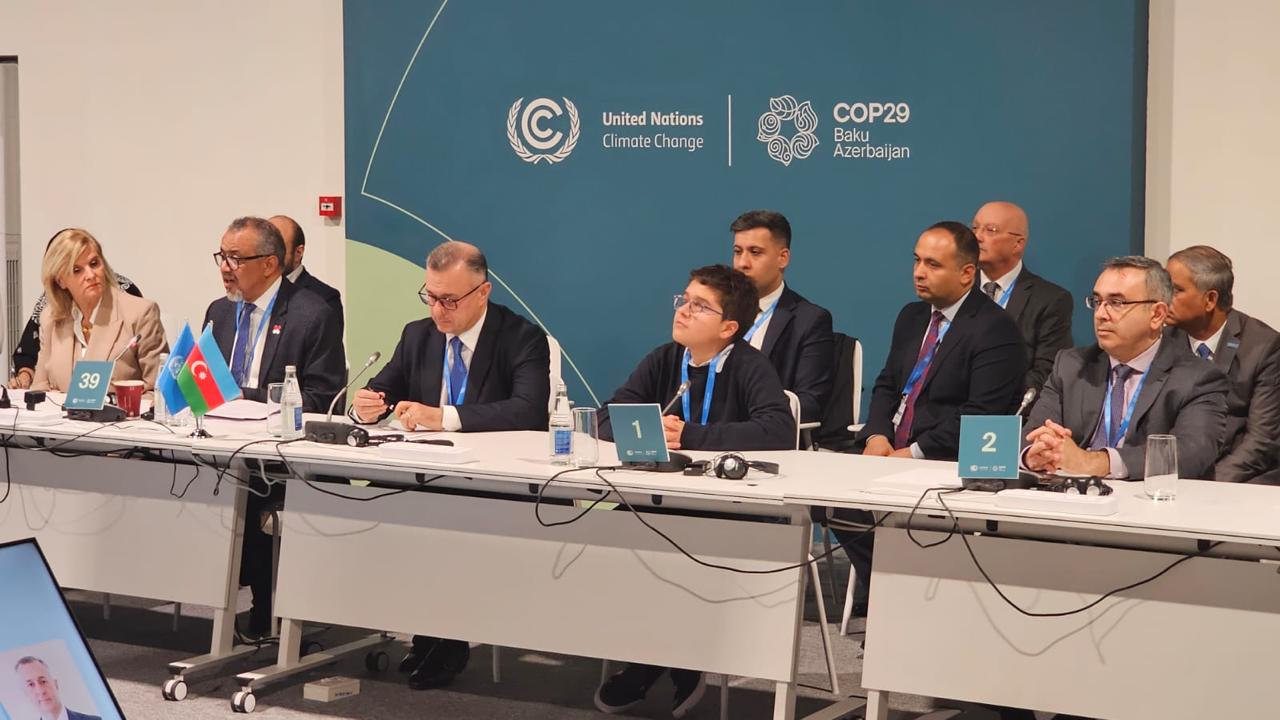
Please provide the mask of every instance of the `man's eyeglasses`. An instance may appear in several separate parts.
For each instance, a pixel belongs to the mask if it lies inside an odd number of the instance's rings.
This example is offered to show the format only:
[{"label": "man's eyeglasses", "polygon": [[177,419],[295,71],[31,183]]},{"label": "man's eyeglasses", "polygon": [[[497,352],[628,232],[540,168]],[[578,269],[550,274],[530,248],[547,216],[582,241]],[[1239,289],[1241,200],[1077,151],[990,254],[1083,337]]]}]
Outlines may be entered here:
[{"label": "man's eyeglasses", "polygon": [[691,314],[698,315],[710,315],[724,317],[724,311],[707,305],[699,300],[691,300],[683,295],[674,295],[673,308],[677,311],[688,304]]},{"label": "man's eyeglasses", "polygon": [[241,264],[250,261],[273,256],[270,254],[263,254],[248,256],[240,256],[228,254],[220,251],[212,254],[215,262],[219,268],[225,263],[229,269],[233,271],[238,269]]},{"label": "man's eyeglasses", "polygon": [[1161,301],[1148,299],[1146,300],[1127,300],[1112,298],[1102,298],[1096,295],[1091,295],[1084,298],[1084,303],[1089,310],[1095,311],[1099,308],[1105,308],[1110,314],[1117,314],[1125,311],[1128,306],[1143,304],[1153,304]]},{"label": "man's eyeglasses", "polygon": [[981,234],[992,235],[1007,234],[1014,237],[1024,237],[1023,234],[1010,231],[1004,231],[996,225],[990,224],[981,225],[975,224],[970,227],[974,235]]},{"label": "man's eyeglasses", "polygon": [[461,296],[454,298],[446,298],[438,297],[426,290],[425,282],[418,292],[419,297],[422,302],[430,307],[440,304],[447,310],[451,311],[456,310],[462,300],[474,293],[486,283],[482,282],[471,290]]}]

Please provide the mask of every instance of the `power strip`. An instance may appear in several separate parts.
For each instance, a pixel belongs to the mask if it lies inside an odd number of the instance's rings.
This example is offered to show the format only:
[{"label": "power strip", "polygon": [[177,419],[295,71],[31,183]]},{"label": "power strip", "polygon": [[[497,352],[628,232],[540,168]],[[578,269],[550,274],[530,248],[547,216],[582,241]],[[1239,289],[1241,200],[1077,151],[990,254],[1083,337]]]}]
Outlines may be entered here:
[{"label": "power strip", "polygon": [[1009,489],[995,494],[996,506],[1002,508],[1098,516],[1115,515],[1119,509],[1119,501],[1115,493],[1106,496],[1073,494],[1031,489]]}]

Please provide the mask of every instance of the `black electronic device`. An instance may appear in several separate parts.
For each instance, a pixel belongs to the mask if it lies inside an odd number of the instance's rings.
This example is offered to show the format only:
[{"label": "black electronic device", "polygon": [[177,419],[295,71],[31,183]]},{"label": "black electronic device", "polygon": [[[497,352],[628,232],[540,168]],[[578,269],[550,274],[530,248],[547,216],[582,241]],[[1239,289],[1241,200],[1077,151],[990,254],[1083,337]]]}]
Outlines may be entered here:
[{"label": "black electronic device", "polygon": [[339,398],[343,396],[361,375],[380,359],[380,351],[375,351],[357,373],[353,376],[345,387],[333,397],[328,408],[325,421],[309,421],[304,424],[304,436],[307,440],[323,444],[351,444],[351,431],[357,427],[350,422],[332,422],[335,405]]},{"label": "black electronic device", "polygon": [[12,409],[12,404],[6,387],[0,385],[0,409]]},{"label": "black electronic device", "polygon": [[108,423],[119,422],[126,419],[126,412],[121,408],[112,404],[106,404],[100,409],[67,409],[67,418],[73,420]]},{"label": "black electronic device", "polygon": [[28,411],[35,411],[35,406],[45,401],[47,396],[45,391],[39,391],[27,390],[24,395],[24,402]]},{"label": "black electronic device", "polygon": [[772,474],[778,474],[780,470],[779,464],[767,461],[755,461],[749,460],[739,453],[729,452],[718,455],[710,460],[698,461],[689,464],[684,470],[685,475],[703,475],[709,471],[717,477],[723,479],[740,480],[746,477],[749,470],[753,469]]},{"label": "black electronic device", "polygon": [[1041,480],[1041,474],[1028,471],[1019,471],[1018,478],[995,479],[989,478],[962,478],[961,482],[963,489],[985,492],[998,492],[1008,489],[1027,489],[1034,488]]}]

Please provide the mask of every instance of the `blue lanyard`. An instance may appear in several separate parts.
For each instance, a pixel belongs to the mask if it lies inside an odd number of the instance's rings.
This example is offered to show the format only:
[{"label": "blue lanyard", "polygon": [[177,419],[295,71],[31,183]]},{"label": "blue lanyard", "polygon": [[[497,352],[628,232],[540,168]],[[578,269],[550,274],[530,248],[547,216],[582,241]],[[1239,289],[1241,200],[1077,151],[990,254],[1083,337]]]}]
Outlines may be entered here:
[{"label": "blue lanyard", "polygon": [[774,312],[782,296],[779,296],[770,307],[759,316],[744,336],[743,340],[749,343],[762,324],[768,320]]},{"label": "blue lanyard", "polygon": [[1015,277],[1013,281],[1009,285],[1003,292],[997,302],[1002,308],[1006,308],[1010,298],[1013,289],[1016,284],[1017,278]]},{"label": "blue lanyard", "polygon": [[452,391],[450,377],[450,373],[452,366],[452,355],[450,352],[449,343],[446,341],[445,350],[445,359],[443,365],[443,375],[442,379],[445,390],[445,393],[450,405],[463,405],[469,378],[469,373],[465,375],[462,383],[455,398]]},{"label": "blue lanyard", "polygon": [[[252,342],[247,346],[244,366],[247,379],[251,369],[258,341],[270,320],[272,311],[278,297],[279,289],[264,309],[261,322],[253,335]],[[243,299],[237,302],[236,319],[237,330],[239,328],[244,308],[244,303]]]},{"label": "blue lanyard", "polygon": [[[707,366],[708,371],[701,411],[701,424],[707,425],[718,367],[722,363],[727,352],[732,348],[732,343],[715,356]],[[686,349],[683,358],[681,373],[681,385],[688,381],[688,372],[691,355],[690,351]],[[682,395],[682,403],[683,415],[686,422],[691,422],[691,404],[688,391]]]},{"label": "blue lanyard", "polygon": [[1109,373],[1110,377],[1108,381],[1104,398],[1104,426],[1108,435],[1108,447],[1116,448],[1126,433],[1147,375],[1144,371],[1128,403],[1119,427],[1113,432],[1110,398],[1114,383],[1114,373]]},{"label": "blue lanyard", "polygon": [[[945,335],[951,326],[951,322],[944,319],[940,324],[937,341],[929,352],[918,360],[911,372],[902,393],[903,398],[909,397],[915,386],[921,379],[932,360]],[[945,326],[941,324],[945,322]]]}]

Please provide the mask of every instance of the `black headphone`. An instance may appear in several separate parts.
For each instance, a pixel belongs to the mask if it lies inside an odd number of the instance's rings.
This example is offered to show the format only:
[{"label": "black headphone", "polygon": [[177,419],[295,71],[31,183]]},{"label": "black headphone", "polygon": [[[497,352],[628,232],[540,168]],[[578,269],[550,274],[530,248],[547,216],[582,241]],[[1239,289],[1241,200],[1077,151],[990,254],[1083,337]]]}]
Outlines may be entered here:
[{"label": "black headphone", "polygon": [[779,471],[779,464],[773,462],[748,460],[741,454],[734,452],[727,452],[716,456],[708,461],[697,461],[689,465],[685,470],[685,475],[703,475],[710,471],[718,478],[724,479],[739,480],[745,478],[750,468],[777,475]]}]

